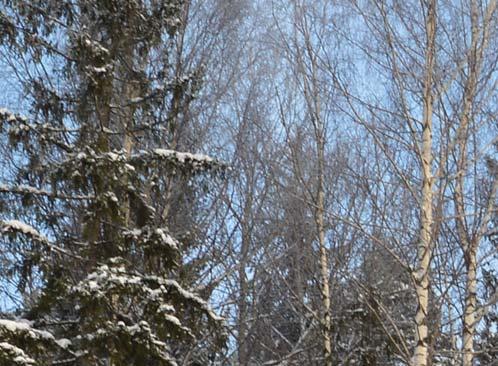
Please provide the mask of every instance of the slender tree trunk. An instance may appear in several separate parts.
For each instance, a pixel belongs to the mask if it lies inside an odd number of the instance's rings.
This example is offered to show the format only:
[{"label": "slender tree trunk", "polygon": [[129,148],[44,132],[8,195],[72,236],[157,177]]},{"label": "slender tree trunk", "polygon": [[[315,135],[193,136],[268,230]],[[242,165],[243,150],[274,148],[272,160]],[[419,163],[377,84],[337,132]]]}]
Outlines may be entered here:
[{"label": "slender tree trunk", "polygon": [[321,315],[322,346],[324,359],[323,365],[332,366],[331,313],[331,308],[329,278],[328,250],[325,244],[325,190],[324,186],[325,146],[325,126],[321,114],[320,90],[318,76],[318,63],[316,51],[314,47],[311,31],[312,27],[308,22],[307,13],[307,6],[305,2],[293,1],[294,13],[293,46],[295,54],[290,55],[291,62],[295,64],[298,80],[302,78],[302,89],[313,128],[316,147],[317,161],[316,192],[312,197],[319,249],[319,254],[321,305],[320,311]]},{"label": "slender tree trunk", "polygon": [[318,148],[319,157],[318,166],[319,166],[318,179],[317,215],[317,219],[316,217],[320,252],[320,267],[323,320],[323,348],[325,361],[323,365],[332,366],[332,353],[331,330],[330,303],[329,272],[328,274],[328,255],[325,243],[324,212],[325,201],[323,169],[324,161],[324,150],[323,137],[321,137]]},{"label": "slender tree trunk", "polygon": [[421,205],[421,225],[418,249],[418,267],[414,276],[416,291],[416,296],[418,305],[415,319],[416,327],[416,343],[412,360],[412,366],[426,366],[428,362],[428,326],[427,322],[429,299],[429,273],[432,248],[433,200],[432,152],[432,129],[433,97],[432,93],[433,73],[435,57],[436,0],[431,0],[428,6],[426,21],[427,42],[426,55],[426,67],[424,84],[423,107],[423,125],[421,167],[423,175]]},{"label": "slender tree trunk", "polygon": [[476,279],[477,267],[476,252],[473,247],[466,255],[466,269],[467,273],[466,288],[465,306],[463,330],[463,366],[472,366],[474,357],[473,348],[473,344],[475,329],[477,304],[476,300],[477,292],[477,277]]},{"label": "slender tree trunk", "polygon": [[[324,366],[332,366],[331,314],[331,309],[329,277],[328,251],[325,244],[325,189],[324,185],[325,165],[325,126],[321,116],[321,109],[320,92],[318,84],[318,68],[316,55],[311,42],[310,35],[306,30],[304,39],[306,51],[311,67],[311,73],[310,78],[304,76],[304,87],[303,89],[308,106],[311,113],[316,142],[317,154],[317,186],[316,209],[316,221],[319,245],[320,276],[321,286],[322,308],[322,333],[324,360]],[[301,66],[304,68],[302,60],[300,60]],[[305,23],[308,30],[310,26]],[[307,74],[303,70],[303,76]]]},{"label": "slender tree trunk", "polygon": [[[471,0],[471,46],[468,58],[468,75],[464,91],[463,107],[459,129],[458,143],[457,180],[455,187],[455,200],[457,231],[462,248],[465,256],[466,284],[465,306],[463,324],[463,366],[472,366],[474,357],[473,343],[475,334],[477,305],[477,253],[482,234],[487,224],[486,218],[481,224],[481,228],[473,238],[471,238],[465,219],[464,186],[464,173],[467,167],[467,147],[469,124],[471,120],[471,111],[476,93],[478,77],[482,64],[482,57],[488,42],[488,29],[490,20],[496,9],[496,1],[491,1],[488,6],[483,19],[481,44],[478,4],[476,0]],[[489,211],[485,216],[489,216]]]},{"label": "slender tree trunk", "polygon": [[239,289],[240,293],[238,297],[238,323],[237,328],[238,357],[239,365],[244,366],[248,365],[249,361],[248,342],[247,338],[248,334],[248,327],[247,323],[248,319],[248,310],[247,301],[249,293],[248,281],[246,273],[250,241],[248,224],[247,222],[252,204],[252,199],[248,198],[248,202],[246,202],[245,212],[243,218],[244,222],[241,223],[242,229],[241,254],[240,262],[238,271],[239,277]]},{"label": "slender tree trunk", "polygon": [[313,51],[309,35],[305,39],[305,43],[312,70],[311,80],[305,80],[304,94],[311,112],[316,142],[318,166],[317,177],[316,218],[319,247],[322,306],[322,326],[324,365],[328,366],[332,366],[331,316],[330,312],[331,308],[329,278],[328,252],[325,243],[325,227],[324,223],[325,215],[325,190],[324,186],[325,148],[325,127],[321,117],[321,106],[318,82],[316,58]]}]

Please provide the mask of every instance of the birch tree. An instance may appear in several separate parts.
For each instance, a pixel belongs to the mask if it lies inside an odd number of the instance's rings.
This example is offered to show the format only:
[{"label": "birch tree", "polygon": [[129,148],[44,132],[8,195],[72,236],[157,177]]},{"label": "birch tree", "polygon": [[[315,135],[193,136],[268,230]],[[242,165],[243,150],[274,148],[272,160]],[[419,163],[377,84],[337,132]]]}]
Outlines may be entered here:
[{"label": "birch tree", "polygon": [[[483,92],[493,87],[489,85],[494,80],[488,73],[494,71],[489,62],[493,65],[496,59],[488,51],[493,38],[493,27],[497,4],[495,0],[485,4],[480,4],[476,1],[471,1],[465,4],[469,12],[470,35],[467,42],[463,41],[464,45],[468,44],[463,60],[462,75],[462,88],[458,120],[458,126],[455,131],[454,143],[455,147],[455,181],[453,190],[455,225],[459,243],[462,249],[464,259],[466,280],[465,285],[466,290],[464,310],[462,339],[463,345],[463,365],[472,366],[474,357],[474,349],[473,345],[476,326],[479,320],[479,312],[477,304],[478,292],[477,280],[479,247],[483,240],[492,216],[497,187],[497,182],[493,181],[484,201],[477,203],[465,198],[467,196],[466,181],[473,174],[468,171],[482,165],[486,147],[481,145],[479,154],[472,153],[471,147],[475,138],[488,128],[487,118],[481,115],[483,107],[489,103]],[[481,127],[477,126],[476,118],[480,120]],[[490,69],[484,71],[485,66]],[[479,189],[475,186],[471,189]]]}]

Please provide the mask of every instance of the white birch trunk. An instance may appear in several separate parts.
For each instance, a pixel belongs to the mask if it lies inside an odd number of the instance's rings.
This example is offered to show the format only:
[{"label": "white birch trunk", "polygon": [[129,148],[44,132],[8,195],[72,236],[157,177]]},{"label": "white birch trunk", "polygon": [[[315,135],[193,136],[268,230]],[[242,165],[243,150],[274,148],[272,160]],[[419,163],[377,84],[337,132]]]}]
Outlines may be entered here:
[{"label": "white birch trunk", "polygon": [[433,97],[432,93],[433,73],[435,57],[436,0],[431,0],[428,6],[426,21],[427,42],[426,55],[426,67],[424,84],[423,107],[423,127],[421,157],[421,164],[423,176],[420,215],[421,225],[418,249],[418,266],[414,278],[416,290],[417,308],[415,319],[415,339],[416,343],[412,359],[412,366],[428,366],[428,336],[429,332],[427,321],[429,301],[429,278],[430,262],[432,249],[433,199],[432,150],[432,129]]},{"label": "white birch trunk", "polygon": [[324,149],[323,136],[320,135],[318,145],[318,164],[319,168],[318,177],[317,218],[316,217],[320,252],[320,267],[323,320],[323,337],[324,365],[328,366],[332,366],[332,353],[331,330],[330,303],[330,292],[328,266],[328,255],[325,243],[324,212],[324,208],[325,204],[324,199],[324,179],[323,175],[324,161]]},{"label": "white birch trunk", "polygon": [[477,263],[475,250],[471,250],[467,255],[466,262],[467,272],[466,291],[465,306],[463,330],[463,366],[472,366],[474,357],[473,348],[474,335],[475,333],[477,302],[476,303],[477,291],[477,280],[476,276],[477,270]]}]

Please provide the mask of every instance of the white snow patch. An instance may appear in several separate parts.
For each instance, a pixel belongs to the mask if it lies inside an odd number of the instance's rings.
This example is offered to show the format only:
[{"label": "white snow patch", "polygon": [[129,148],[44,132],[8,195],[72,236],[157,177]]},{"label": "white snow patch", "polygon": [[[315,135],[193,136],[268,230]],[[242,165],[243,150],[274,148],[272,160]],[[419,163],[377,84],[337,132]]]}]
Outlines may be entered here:
[{"label": "white snow patch", "polygon": [[86,69],[95,74],[104,74],[109,72],[112,71],[112,65],[108,64],[100,67],[86,67],[88,68]]},{"label": "white snow patch", "polygon": [[109,54],[109,50],[101,45],[99,42],[94,41],[87,38],[87,39],[84,40],[85,45],[90,48],[96,53],[102,53]]},{"label": "white snow patch", "polygon": [[[171,305],[169,304],[161,304],[158,309],[157,312],[175,312],[175,308]],[[164,292],[164,289],[163,290]]]},{"label": "white snow patch", "polygon": [[133,228],[135,229],[125,231],[124,234],[124,235],[129,236],[131,236],[135,238],[140,236],[142,234],[142,230],[137,228]]},{"label": "white snow patch", "polygon": [[[135,228],[131,230],[127,230],[123,232],[124,235],[130,237],[135,240],[139,240],[145,242],[151,240],[151,236],[154,234],[158,236],[162,242],[174,250],[178,249],[179,245],[178,241],[171,236],[167,233],[167,229],[159,228],[153,229],[147,228],[141,229]],[[154,238],[153,240],[158,240]]]},{"label": "white snow patch", "polygon": [[4,118],[7,122],[11,123],[17,121],[23,122],[27,122],[27,118],[24,116],[17,115],[10,111],[5,108],[0,108],[0,118]]},{"label": "white snow patch", "polygon": [[178,318],[172,315],[168,314],[164,314],[164,316],[166,320],[167,321],[174,324],[174,325],[178,326],[178,327],[183,329],[185,327],[182,327],[181,323]]},{"label": "white snow patch", "polygon": [[194,154],[186,152],[179,152],[174,150],[158,148],[153,150],[154,154],[158,155],[165,158],[174,158],[180,162],[183,163],[187,161],[194,161],[211,163],[213,160],[212,158],[206,155],[202,154]]},{"label": "white snow patch", "polygon": [[0,352],[5,353],[12,357],[12,361],[17,365],[35,365],[36,361],[28,356],[23,350],[9,343],[5,342],[0,342]]},{"label": "white snow patch", "polygon": [[24,319],[20,319],[16,321],[4,319],[0,319],[0,332],[4,337],[8,333],[19,335],[19,333],[26,335],[31,339],[54,340],[54,336],[49,332],[32,328],[32,322],[28,320]]},{"label": "white snow patch", "polygon": [[71,346],[72,342],[68,339],[67,338],[63,338],[55,341],[61,348],[66,349],[70,346]]},{"label": "white snow patch", "polygon": [[159,228],[157,230],[156,228],[156,233],[160,236],[164,243],[175,249],[178,249],[178,246],[177,241],[164,231],[163,229]]}]

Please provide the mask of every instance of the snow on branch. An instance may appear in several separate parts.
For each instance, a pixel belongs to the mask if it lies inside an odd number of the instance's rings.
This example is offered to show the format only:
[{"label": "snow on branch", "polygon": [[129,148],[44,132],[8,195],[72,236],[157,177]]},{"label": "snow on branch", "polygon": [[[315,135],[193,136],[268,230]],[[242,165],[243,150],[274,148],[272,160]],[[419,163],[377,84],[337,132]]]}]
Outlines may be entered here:
[{"label": "snow on branch", "polygon": [[36,329],[32,327],[32,322],[28,320],[24,319],[12,320],[4,319],[0,319],[0,335],[2,339],[17,339],[21,338],[36,341],[40,340],[45,341],[55,341],[54,336],[49,332],[41,330]]},{"label": "snow on branch", "polygon": [[0,221],[0,232],[4,234],[15,234],[20,233],[27,236],[31,239],[44,244],[49,244],[49,240],[44,236],[38,232],[35,228],[27,224],[17,220],[9,220],[5,221]]},{"label": "snow on branch", "polygon": [[36,361],[28,356],[23,350],[9,343],[5,342],[0,342],[0,364],[7,364],[17,366],[36,365]]},{"label": "snow on branch", "polygon": [[211,310],[207,302],[194,293],[183,288],[177,281],[153,275],[149,275],[145,276],[135,272],[131,273],[127,271],[124,265],[118,264],[121,258],[113,258],[114,263],[110,266],[106,265],[101,265],[76,286],[72,288],[72,292],[80,296],[90,298],[94,301],[98,299],[108,298],[113,294],[120,291],[124,288],[131,290],[138,296],[146,299],[159,305],[169,305],[161,309],[166,310],[175,310],[166,300],[174,298],[177,303],[193,303],[199,308],[213,321],[218,322],[224,320]]},{"label": "snow on branch", "polygon": [[18,220],[8,220],[4,221],[0,221],[0,234],[7,235],[12,235],[21,234],[34,241],[40,243],[44,245],[55,252],[77,258],[79,257],[52,243],[43,235],[31,226]]},{"label": "snow on branch", "polygon": [[184,289],[177,281],[169,279],[161,279],[154,276],[149,276],[146,278],[155,280],[160,281],[163,285],[175,290],[181,297],[197,304],[202,310],[206,312],[210,319],[214,321],[220,322],[224,321],[224,318],[217,315],[213,312],[206,301],[201,298],[193,292]]},{"label": "snow on branch", "polygon": [[47,347],[51,347],[55,346],[65,350],[72,344],[68,339],[56,339],[53,334],[47,331],[33,328],[33,321],[25,319],[19,318],[14,320],[8,319],[0,319],[0,338],[2,341],[0,344],[0,364],[17,365],[36,365],[37,363],[34,359],[28,356],[24,350],[18,347],[19,346],[30,349],[36,353],[43,350]]},{"label": "snow on branch", "polygon": [[74,153],[68,154],[68,158],[59,163],[59,168],[66,169],[76,172],[79,174],[87,173],[98,167],[104,167],[107,169],[113,168],[119,170],[123,173],[134,171],[134,167],[128,164],[125,150],[115,150],[103,153],[99,153],[87,146],[84,150]]},{"label": "snow on branch", "polygon": [[52,194],[46,190],[38,189],[34,187],[25,185],[20,185],[11,187],[4,185],[0,185],[0,192],[3,193],[23,194],[24,195],[31,194],[33,195],[52,196]]},{"label": "snow on branch", "polygon": [[83,151],[68,154],[69,158],[57,164],[60,171],[69,171],[73,174],[87,175],[99,169],[105,169],[108,174],[114,172],[113,176],[133,174],[137,168],[146,167],[152,164],[165,164],[170,169],[171,173],[178,171],[187,174],[208,171],[224,170],[227,167],[222,163],[206,155],[163,149],[143,150],[129,158],[124,150],[115,150],[103,153],[97,152],[87,146]]},{"label": "snow on branch", "polygon": [[107,321],[102,324],[102,327],[94,331],[77,337],[81,341],[96,343],[100,345],[107,344],[106,340],[110,338],[113,339],[117,338],[130,340],[131,344],[129,349],[136,352],[137,348],[141,348],[142,353],[156,356],[170,366],[177,366],[177,362],[171,354],[170,347],[164,342],[160,340],[151,328],[148,322],[142,321],[132,325],[128,325],[121,321],[115,322]]},{"label": "snow on branch", "polygon": [[[48,141],[52,143],[67,152],[72,151],[72,146],[64,143],[59,134],[70,132],[71,130],[64,128],[55,128],[47,123],[42,124],[34,122],[35,123],[28,123],[28,119],[22,115],[15,114],[4,108],[0,108],[0,129],[3,123],[7,124],[9,128],[8,131],[10,137],[13,141],[20,142],[26,139],[35,137],[39,139],[39,143],[44,143]],[[25,147],[30,145],[25,143]]]},{"label": "snow on branch", "polygon": [[86,33],[82,38],[84,46],[89,50],[91,50],[94,55],[101,56],[108,56],[110,52],[109,51],[108,49],[104,47],[101,43],[89,38],[89,37]]},{"label": "snow on branch", "polygon": [[135,245],[158,254],[161,252],[166,252],[170,254],[168,257],[173,257],[178,251],[180,243],[169,234],[167,229],[161,228],[153,228],[146,226],[140,229],[126,230],[123,233],[125,240],[135,243]]},{"label": "snow on branch", "polygon": [[9,123],[19,122],[23,124],[27,122],[27,118],[26,117],[15,114],[4,108],[0,108],[0,121],[3,121]]},{"label": "snow on branch", "polygon": [[211,163],[215,161],[212,158],[206,155],[200,154],[194,154],[190,153],[182,152],[166,149],[156,149],[152,151],[155,155],[165,159],[172,158],[177,159],[180,163],[184,163],[190,161],[200,163]]},{"label": "snow on branch", "polygon": [[194,173],[222,168],[225,166],[218,161],[204,154],[196,154],[185,152],[179,152],[174,150],[158,148],[159,149],[148,150],[144,150],[132,157],[131,161],[140,163],[141,162],[149,163],[152,162],[164,162],[171,165],[174,168],[178,168],[187,172],[188,171]]},{"label": "snow on branch", "polygon": [[0,185],[0,193],[14,194],[19,195],[30,195],[43,196],[51,198],[70,200],[87,200],[95,198],[91,195],[71,195],[69,196],[60,194],[56,194],[43,189],[39,189],[35,187],[30,186],[21,184],[21,185],[14,186]]}]

